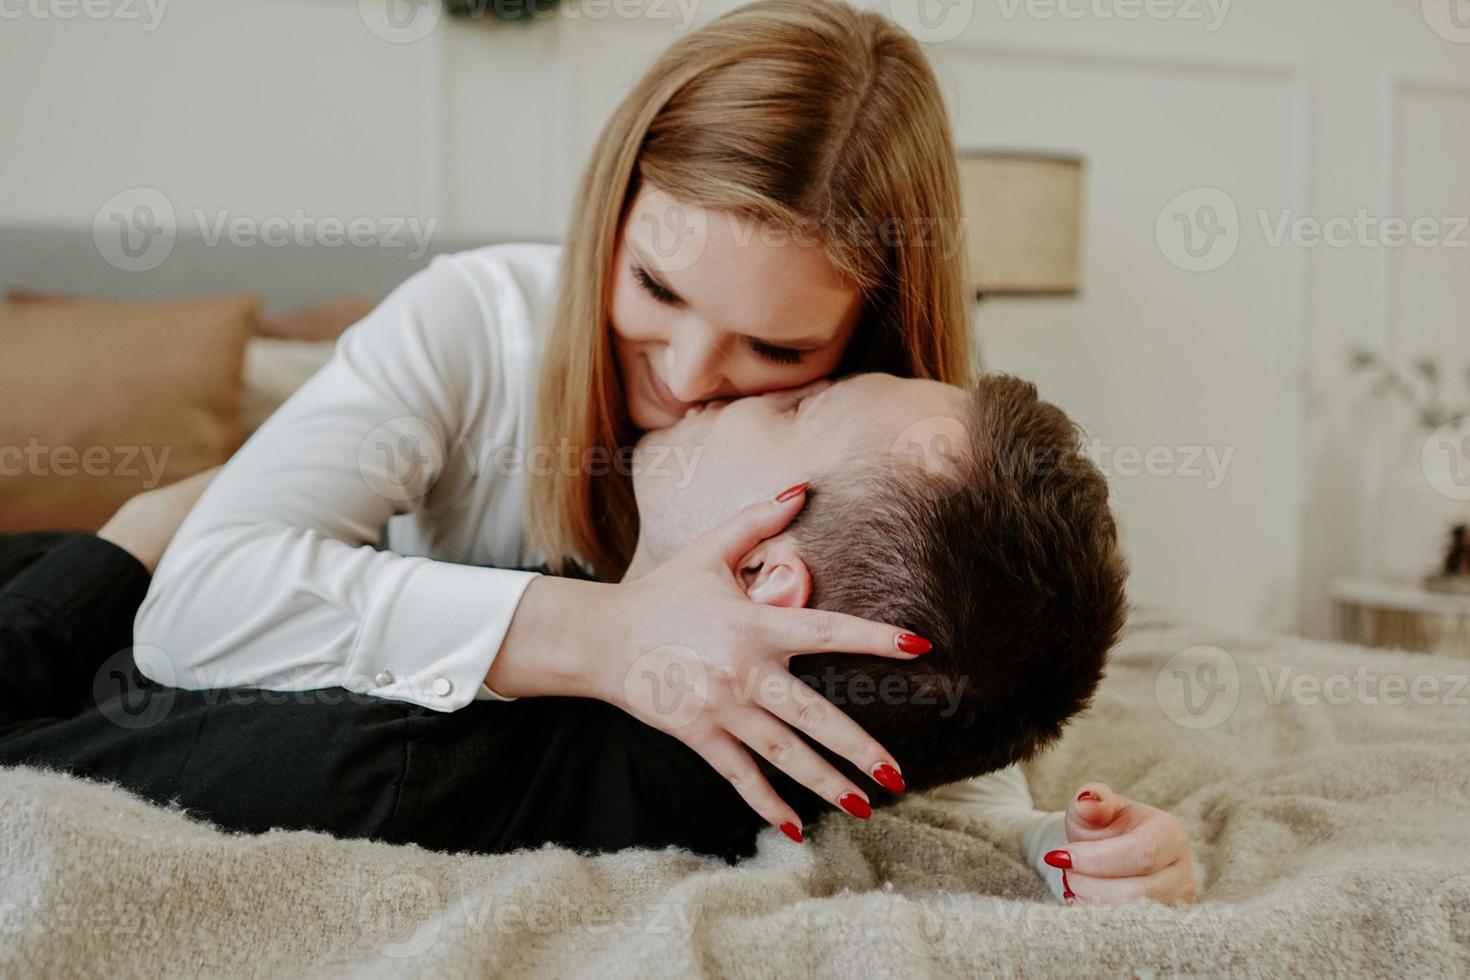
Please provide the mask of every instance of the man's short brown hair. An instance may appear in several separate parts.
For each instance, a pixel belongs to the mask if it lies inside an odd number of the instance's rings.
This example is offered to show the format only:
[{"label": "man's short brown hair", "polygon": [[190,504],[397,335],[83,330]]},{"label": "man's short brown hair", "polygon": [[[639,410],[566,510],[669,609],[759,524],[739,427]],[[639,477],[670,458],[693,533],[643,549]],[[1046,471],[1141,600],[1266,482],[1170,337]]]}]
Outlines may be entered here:
[{"label": "man's short brown hair", "polygon": [[[1125,571],[1104,476],[1083,454],[1079,431],[1060,409],[1039,399],[1034,385],[1007,375],[985,375],[966,394],[965,443],[942,472],[927,471],[885,452],[814,486],[792,530],[814,579],[810,606],[852,614],[908,629],[934,642],[934,651],[910,661],[838,654],[813,654],[792,658],[790,670],[835,703],[896,756],[909,790],[921,790],[982,774],[1028,758],[1058,737],[1066,720],[1089,704],[1125,618]],[[852,776],[852,766],[823,751]]]}]

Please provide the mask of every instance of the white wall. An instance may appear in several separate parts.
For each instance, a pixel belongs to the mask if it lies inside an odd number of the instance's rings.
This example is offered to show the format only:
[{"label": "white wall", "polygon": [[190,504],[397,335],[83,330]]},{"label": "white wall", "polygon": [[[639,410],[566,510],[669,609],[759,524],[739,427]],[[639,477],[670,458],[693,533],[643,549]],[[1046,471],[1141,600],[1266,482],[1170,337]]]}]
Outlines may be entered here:
[{"label": "white wall", "polygon": [[[1029,376],[1090,429],[1114,461],[1114,484],[1135,566],[1134,594],[1207,620],[1324,633],[1330,620],[1325,588],[1331,576],[1392,566],[1385,554],[1425,528],[1399,525],[1446,502],[1414,507],[1410,460],[1422,440],[1347,373],[1346,348],[1358,343],[1402,354],[1437,351],[1470,360],[1470,248],[1271,246],[1257,215],[1405,217],[1470,215],[1470,40],[1457,44],[1444,0],[1214,0],[1155,0],[1150,9],[1178,15],[1125,19],[1130,0],[887,0],[885,7],[916,26],[916,3],[949,16],[930,51],[950,93],[958,138],[966,146],[1049,148],[1085,154],[1090,164],[1084,294],[1074,301],[991,300],[979,315],[987,364]],[[167,5],[152,31],[144,3],[128,4],[143,20],[58,18],[68,0],[0,0],[0,219],[88,224],[107,197],[138,184],[162,189],[176,205],[251,215],[414,215],[439,218],[441,230],[501,237],[559,237],[575,180],[601,119],[651,55],[675,35],[684,13],[673,0],[624,0],[620,7],[565,4],[553,19],[530,25],[440,23],[420,41],[390,44],[364,26],[373,0],[201,0]],[[1224,190],[1240,212],[1238,250],[1220,269],[1189,273],[1169,262],[1154,233],[1161,210],[1178,194],[1201,186]],[[1177,470],[1196,452],[1234,453],[1216,488],[1203,475],[1126,475],[1117,450],[1171,454]],[[731,4],[683,0],[702,22]]]}]

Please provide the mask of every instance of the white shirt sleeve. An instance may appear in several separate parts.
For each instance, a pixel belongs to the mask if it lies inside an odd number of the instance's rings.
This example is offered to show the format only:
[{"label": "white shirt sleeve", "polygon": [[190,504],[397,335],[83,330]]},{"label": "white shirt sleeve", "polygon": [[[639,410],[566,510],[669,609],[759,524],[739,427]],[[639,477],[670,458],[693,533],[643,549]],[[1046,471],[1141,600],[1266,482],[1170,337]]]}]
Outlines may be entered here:
[{"label": "white shirt sleeve", "polygon": [[1060,870],[1047,865],[1043,859],[1046,853],[1068,844],[1064,811],[1049,812],[1036,809],[1031,798],[1026,776],[1018,764],[1005,769],[935,789],[930,793],[932,797],[972,808],[1003,831],[1015,850],[1046,882],[1059,901],[1062,897],[1063,890]]},{"label": "white shirt sleeve", "polygon": [[[375,311],[344,334],[331,361],[283,405],[229,461],[180,528],[163,557],[135,622],[135,644],[156,648],[139,665],[156,682],[194,689],[252,686],[281,691],[339,687],[449,711],[494,694],[482,685],[532,574],[379,551],[385,525],[393,514],[408,514],[426,540],[457,562],[472,560],[487,516],[514,523],[513,538],[519,542],[521,488],[495,485],[510,479],[483,466],[487,454],[525,433],[525,374],[530,371],[525,324],[500,322],[521,314],[457,256],[444,256],[400,286]],[[496,513],[464,498],[496,498]]]}]

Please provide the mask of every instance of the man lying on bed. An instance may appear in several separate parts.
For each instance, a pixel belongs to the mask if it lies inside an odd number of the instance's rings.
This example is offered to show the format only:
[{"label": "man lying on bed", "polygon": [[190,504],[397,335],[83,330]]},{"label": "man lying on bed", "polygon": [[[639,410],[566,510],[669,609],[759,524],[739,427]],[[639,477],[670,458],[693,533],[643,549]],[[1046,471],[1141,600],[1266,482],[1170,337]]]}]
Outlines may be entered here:
[{"label": "man lying on bed", "polygon": [[[650,571],[737,500],[749,500],[797,464],[819,472],[799,519],[741,556],[739,586],[758,602],[832,609],[910,626],[937,641],[934,652],[906,661],[821,653],[792,659],[791,668],[902,759],[909,789],[928,789],[1004,768],[1042,748],[1090,698],[1123,616],[1123,574],[1102,476],[1081,457],[1071,423],[1023,382],[992,376],[967,393],[937,383],[870,375],[705,408],[645,443],[702,448],[691,486],[653,467],[635,480],[643,530],[630,577]],[[451,715],[345,692],[182,691],[154,686],[133,675],[122,624],[146,587],[146,573],[115,548],[96,566],[105,542],[83,536],[56,542],[10,583],[0,625],[8,634],[0,658],[7,737],[0,741],[0,763],[52,766],[117,782],[154,800],[173,801],[231,829],[304,828],[450,850],[501,851],[548,841],[593,850],[674,844],[728,857],[749,853],[761,822],[726,781],[684,742],[654,727],[698,724],[700,683],[678,673],[680,658],[613,668],[600,700],[526,697],[509,703],[478,702]],[[1182,829],[1165,814],[1089,783],[1062,818],[1031,812],[1024,788],[1012,778],[977,785],[993,811],[1034,843],[1043,823],[1068,849],[1051,863],[1073,866],[1071,886],[1083,900],[1188,899],[1194,887]],[[828,805],[765,763],[761,770],[806,820]],[[24,619],[48,607],[66,610],[50,652],[35,646],[47,631]],[[882,805],[895,799],[833,753],[813,745]],[[947,458],[908,459],[909,436],[925,446],[949,437]],[[794,413],[783,440],[770,438],[776,413]],[[743,521],[768,521],[769,503],[746,509]],[[520,681],[491,674],[497,689],[514,694]],[[91,695],[96,677],[97,704],[65,721]],[[80,618],[94,629],[69,635]]]}]

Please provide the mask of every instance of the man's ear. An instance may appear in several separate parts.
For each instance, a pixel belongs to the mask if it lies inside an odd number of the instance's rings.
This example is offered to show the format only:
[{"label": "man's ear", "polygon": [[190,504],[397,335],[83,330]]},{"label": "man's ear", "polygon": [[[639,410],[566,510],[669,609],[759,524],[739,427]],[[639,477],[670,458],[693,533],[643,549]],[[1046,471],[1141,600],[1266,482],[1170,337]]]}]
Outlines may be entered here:
[{"label": "man's ear", "polygon": [[739,564],[739,575],[748,597],[754,601],[766,605],[796,608],[805,607],[811,596],[811,576],[790,534],[784,534],[761,542]]}]

